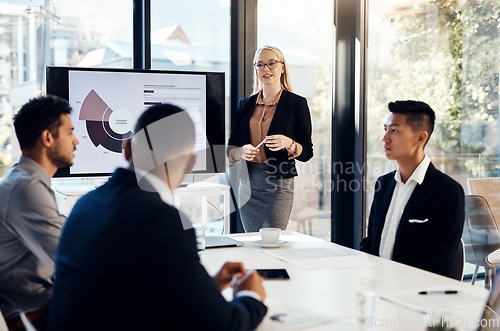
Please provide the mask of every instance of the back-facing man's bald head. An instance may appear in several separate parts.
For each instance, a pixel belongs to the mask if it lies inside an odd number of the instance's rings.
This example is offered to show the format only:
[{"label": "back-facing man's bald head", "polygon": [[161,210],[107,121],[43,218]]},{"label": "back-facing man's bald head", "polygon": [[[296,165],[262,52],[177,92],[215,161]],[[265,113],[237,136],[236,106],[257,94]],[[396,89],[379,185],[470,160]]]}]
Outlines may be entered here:
[{"label": "back-facing man's bald head", "polygon": [[160,105],[155,105],[148,108],[143,112],[137,121],[134,130],[134,134],[157,121],[163,119],[172,115],[182,113],[185,119],[190,119],[184,124],[191,127],[194,136],[194,125],[191,119],[185,110],[177,106],[170,104],[158,104]]},{"label": "back-facing man's bald head", "polygon": [[187,112],[176,106],[169,104],[162,104],[150,107],[139,117],[134,130],[134,135],[131,141],[131,160],[128,156],[127,158],[135,169],[139,169],[145,172],[150,172],[163,179],[170,181],[175,177],[174,182],[181,180],[185,172],[191,170],[187,168],[191,160],[195,142],[195,129],[193,121]]}]

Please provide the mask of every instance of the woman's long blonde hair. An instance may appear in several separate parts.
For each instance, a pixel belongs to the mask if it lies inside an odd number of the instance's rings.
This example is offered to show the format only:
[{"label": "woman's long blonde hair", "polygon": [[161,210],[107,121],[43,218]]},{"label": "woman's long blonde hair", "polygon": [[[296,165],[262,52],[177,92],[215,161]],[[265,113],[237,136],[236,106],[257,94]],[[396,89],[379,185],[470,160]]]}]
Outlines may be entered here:
[{"label": "woman's long blonde hair", "polygon": [[[284,69],[280,79],[281,87],[285,90],[292,92],[292,87],[289,76],[288,70],[288,66],[286,63],[283,53],[277,48],[273,46],[264,46],[256,51],[253,62],[254,64],[257,62],[259,54],[264,50],[270,50],[274,52],[277,56],[279,61],[283,63]],[[258,78],[257,70],[254,65],[253,76],[253,90],[252,95],[258,92],[262,89],[262,85]]]}]

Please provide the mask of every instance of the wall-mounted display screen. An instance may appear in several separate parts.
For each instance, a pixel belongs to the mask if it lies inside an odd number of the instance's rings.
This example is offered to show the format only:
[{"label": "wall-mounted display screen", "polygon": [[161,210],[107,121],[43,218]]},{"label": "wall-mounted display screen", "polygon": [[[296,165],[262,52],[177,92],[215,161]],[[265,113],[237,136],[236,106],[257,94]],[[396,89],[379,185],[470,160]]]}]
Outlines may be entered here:
[{"label": "wall-mounted display screen", "polygon": [[73,110],[71,115],[75,134],[80,143],[75,153],[74,166],[62,169],[56,173],[55,177],[96,176],[109,175],[119,166],[127,166],[122,151],[122,143],[132,136],[135,123],[142,112],[147,108],[156,104],[169,103],[179,106],[188,112],[195,123],[196,135],[195,152],[198,158],[192,173],[211,173],[224,172],[225,161],[223,152],[225,141],[225,126],[224,73],[115,69],[62,67],[47,67],[47,93],[61,97],[68,100]]}]

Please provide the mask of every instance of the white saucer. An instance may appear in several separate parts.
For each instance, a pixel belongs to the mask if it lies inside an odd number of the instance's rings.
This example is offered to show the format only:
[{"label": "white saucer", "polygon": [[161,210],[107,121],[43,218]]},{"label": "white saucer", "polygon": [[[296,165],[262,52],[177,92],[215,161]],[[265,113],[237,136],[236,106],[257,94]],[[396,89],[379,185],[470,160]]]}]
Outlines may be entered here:
[{"label": "white saucer", "polygon": [[281,240],[276,243],[272,244],[267,244],[262,242],[262,240],[258,240],[253,242],[256,245],[265,248],[276,248],[284,246],[287,244],[287,241]]}]

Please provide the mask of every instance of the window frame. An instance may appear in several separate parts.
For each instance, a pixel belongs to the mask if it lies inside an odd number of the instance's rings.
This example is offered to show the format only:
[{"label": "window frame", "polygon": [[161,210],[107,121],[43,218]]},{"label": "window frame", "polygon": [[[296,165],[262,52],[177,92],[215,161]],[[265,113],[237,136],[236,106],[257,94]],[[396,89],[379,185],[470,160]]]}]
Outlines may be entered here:
[{"label": "window frame", "polygon": [[[345,180],[366,183],[365,165],[366,159],[365,53],[367,44],[367,16],[368,0],[332,0],[334,4],[334,41],[334,63],[332,91],[333,98],[332,131],[332,159],[331,170],[334,175],[334,164],[358,164],[354,174],[343,174]],[[230,115],[232,119],[238,100],[251,93],[253,54],[257,45],[257,0],[231,0],[230,47]],[[365,191],[362,187],[357,191],[333,191],[331,199],[331,241],[356,249],[362,238],[366,224]],[[133,0],[133,61],[135,69],[151,69],[151,0]],[[241,232],[237,213],[232,213],[231,218],[231,232]],[[334,87],[343,86],[342,91]],[[353,27],[352,21],[357,22]]]}]

